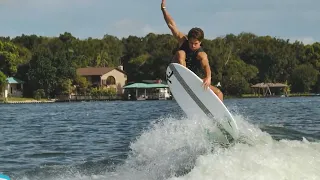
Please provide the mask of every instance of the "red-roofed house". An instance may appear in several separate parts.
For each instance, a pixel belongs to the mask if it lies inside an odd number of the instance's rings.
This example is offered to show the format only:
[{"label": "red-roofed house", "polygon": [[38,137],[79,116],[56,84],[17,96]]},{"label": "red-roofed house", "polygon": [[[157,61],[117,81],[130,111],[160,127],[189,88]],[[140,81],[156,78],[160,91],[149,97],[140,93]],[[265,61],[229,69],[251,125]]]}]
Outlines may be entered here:
[{"label": "red-roofed house", "polygon": [[127,76],[125,72],[123,70],[122,66],[120,66],[116,68],[104,67],[93,67],[81,68],[77,69],[77,74],[81,76],[86,77],[87,81],[88,81],[94,86],[111,88],[116,88],[118,94],[122,94],[123,92],[123,86],[126,84],[127,80]]}]

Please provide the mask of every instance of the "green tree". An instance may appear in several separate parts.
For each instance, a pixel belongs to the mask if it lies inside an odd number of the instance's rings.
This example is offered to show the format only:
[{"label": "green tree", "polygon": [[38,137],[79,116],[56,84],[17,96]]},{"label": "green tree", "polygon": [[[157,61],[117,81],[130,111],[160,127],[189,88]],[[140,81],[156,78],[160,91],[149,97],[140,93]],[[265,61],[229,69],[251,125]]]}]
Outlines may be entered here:
[{"label": "green tree", "polygon": [[[103,38],[94,38],[80,39],[65,31],[57,37],[48,37],[23,34],[12,39],[5,37],[0,37],[0,70],[7,76],[14,76],[27,82],[24,87],[30,97],[36,89],[44,89],[47,94],[55,95],[65,91],[70,83],[76,85],[79,93],[85,93],[89,91],[90,86],[83,78],[79,78],[75,73],[77,68],[84,67],[115,67],[123,65],[129,81],[139,81],[145,79],[165,79],[165,71],[178,47],[178,41],[170,34],[160,34],[150,33],[143,37],[131,36],[120,39],[107,33]],[[311,45],[305,45],[298,41],[292,43],[287,39],[281,39],[269,36],[259,36],[246,31],[237,35],[230,34],[212,39],[203,39],[202,46],[207,53],[212,72],[212,83],[222,82],[223,91],[229,95],[239,95],[250,91],[249,85],[260,82],[291,82],[292,92],[318,92],[320,88],[320,79],[313,75],[320,70],[320,43],[315,43]],[[312,70],[303,73],[301,69]],[[302,69],[302,65],[309,66]]]},{"label": "green tree", "polygon": [[61,94],[66,94],[68,95],[72,93],[74,89],[74,87],[72,85],[72,80],[70,79],[58,79],[58,84],[57,82],[59,89],[58,93]]},{"label": "green tree", "polygon": [[6,83],[6,78],[7,78],[5,74],[4,73],[0,71],[0,92],[2,92],[2,90]]},{"label": "green tree", "polygon": [[29,60],[30,56],[30,52],[27,49],[19,47],[14,44],[10,42],[1,42],[0,40],[0,70],[5,74],[9,76],[14,76],[17,72],[18,66],[25,63]]},{"label": "green tree", "polygon": [[33,91],[39,89],[44,89],[45,93],[49,97],[54,90],[57,83],[56,78],[56,74],[57,70],[52,64],[52,58],[53,60],[52,54],[47,48],[43,47],[39,47],[34,54],[29,64],[30,68],[28,74],[29,82],[32,86]]},{"label": "green tree", "polygon": [[86,78],[81,76],[77,75],[74,81],[74,85],[75,84],[77,88],[77,92],[80,94],[86,94],[87,91],[90,85]]},{"label": "green tree", "polygon": [[249,81],[256,77],[258,73],[258,69],[254,66],[245,64],[243,61],[238,59],[239,60],[230,60],[230,61],[224,73],[224,75],[222,79],[222,87],[225,91],[226,94],[237,95],[241,95],[241,94],[250,92],[250,86]]},{"label": "green tree", "polygon": [[292,91],[297,92],[309,92],[313,85],[315,85],[318,79],[318,76],[319,72],[310,64],[302,64],[295,68],[292,75],[291,80],[292,87]]}]

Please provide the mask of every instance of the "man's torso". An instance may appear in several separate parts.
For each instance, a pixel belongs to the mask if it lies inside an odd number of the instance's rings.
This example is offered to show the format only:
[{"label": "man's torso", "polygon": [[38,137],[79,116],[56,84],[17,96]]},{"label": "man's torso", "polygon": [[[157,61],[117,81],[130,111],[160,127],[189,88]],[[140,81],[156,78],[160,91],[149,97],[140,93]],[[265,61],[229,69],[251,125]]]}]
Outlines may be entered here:
[{"label": "man's torso", "polygon": [[185,58],[186,63],[186,67],[192,71],[199,76],[204,74],[203,73],[201,70],[201,63],[199,59],[197,57],[199,52],[203,52],[205,51],[201,47],[195,51],[192,51],[189,47],[188,40],[185,40],[181,46],[180,46],[179,50],[183,50],[186,54],[186,60]]}]

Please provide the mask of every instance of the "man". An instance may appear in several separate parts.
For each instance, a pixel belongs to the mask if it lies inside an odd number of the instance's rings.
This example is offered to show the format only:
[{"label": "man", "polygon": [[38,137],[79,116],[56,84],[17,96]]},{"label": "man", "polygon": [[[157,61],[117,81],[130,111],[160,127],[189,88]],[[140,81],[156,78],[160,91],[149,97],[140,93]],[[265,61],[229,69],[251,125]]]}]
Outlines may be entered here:
[{"label": "man", "polygon": [[161,7],[162,12],[165,20],[174,37],[178,40],[179,44],[179,48],[174,57],[175,62],[177,62],[188,68],[195,73],[199,75],[199,69],[203,68],[205,72],[205,77],[203,80],[203,84],[204,88],[209,88],[218,96],[221,101],[223,101],[223,93],[217,88],[211,85],[211,71],[207,55],[201,47],[201,43],[204,38],[204,32],[199,28],[192,28],[189,32],[187,36],[179,31],[173,19],[167,11],[165,6],[166,0],[162,0]]}]

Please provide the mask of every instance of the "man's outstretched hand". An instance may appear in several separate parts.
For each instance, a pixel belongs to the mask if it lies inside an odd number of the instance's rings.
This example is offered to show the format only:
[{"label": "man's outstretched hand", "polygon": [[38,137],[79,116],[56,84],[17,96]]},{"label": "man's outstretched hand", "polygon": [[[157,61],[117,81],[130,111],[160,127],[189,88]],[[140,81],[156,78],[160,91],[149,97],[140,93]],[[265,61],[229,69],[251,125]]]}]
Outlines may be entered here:
[{"label": "man's outstretched hand", "polygon": [[166,0],[162,0],[161,7],[161,9],[166,6]]}]

